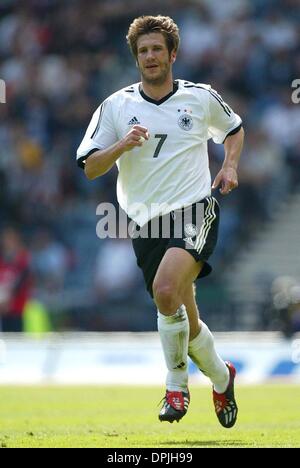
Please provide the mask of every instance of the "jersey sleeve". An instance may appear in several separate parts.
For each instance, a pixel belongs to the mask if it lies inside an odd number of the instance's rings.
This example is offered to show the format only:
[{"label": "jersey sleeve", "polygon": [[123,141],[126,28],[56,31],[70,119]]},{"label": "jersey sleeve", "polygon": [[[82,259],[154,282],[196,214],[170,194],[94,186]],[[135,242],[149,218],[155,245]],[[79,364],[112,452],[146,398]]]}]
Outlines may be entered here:
[{"label": "jersey sleeve", "polygon": [[225,103],[220,95],[213,89],[209,89],[209,116],[208,131],[209,137],[213,139],[214,142],[219,144],[224,142],[227,136],[236,133],[240,129],[242,125],[242,121],[240,117]]},{"label": "jersey sleeve", "polygon": [[118,140],[114,124],[113,118],[112,105],[110,101],[106,100],[100,105],[94,113],[81,143],[77,150],[77,164],[84,169],[84,165],[87,158],[97,150],[106,148],[112,145]]}]

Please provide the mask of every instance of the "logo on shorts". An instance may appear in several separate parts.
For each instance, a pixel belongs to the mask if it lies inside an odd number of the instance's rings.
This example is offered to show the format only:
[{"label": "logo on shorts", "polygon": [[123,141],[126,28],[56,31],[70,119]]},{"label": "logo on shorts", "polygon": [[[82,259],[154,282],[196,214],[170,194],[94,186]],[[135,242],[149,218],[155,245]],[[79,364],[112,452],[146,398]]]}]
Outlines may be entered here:
[{"label": "logo on shorts", "polygon": [[193,239],[198,233],[198,228],[193,224],[189,223],[184,226],[184,232],[187,237],[183,239],[186,243],[190,245],[194,248],[195,246],[195,241],[193,241]]},{"label": "logo on shorts", "polygon": [[193,122],[192,118],[189,114],[185,113],[181,115],[178,120],[179,127],[186,131],[191,130],[193,126]]},{"label": "logo on shorts", "polygon": [[185,225],[184,230],[186,236],[189,237],[194,237],[198,234],[198,230],[196,226],[193,224],[189,223]]}]

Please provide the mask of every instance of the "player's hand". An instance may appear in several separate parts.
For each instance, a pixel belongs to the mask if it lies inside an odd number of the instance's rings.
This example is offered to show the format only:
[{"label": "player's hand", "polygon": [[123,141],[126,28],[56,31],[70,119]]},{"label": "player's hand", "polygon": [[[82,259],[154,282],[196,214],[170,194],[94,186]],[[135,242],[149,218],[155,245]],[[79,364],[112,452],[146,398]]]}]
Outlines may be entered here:
[{"label": "player's hand", "polygon": [[238,179],[236,170],[233,168],[222,168],[216,176],[211,189],[215,189],[220,186],[222,187],[219,190],[222,195],[226,195],[232,191],[234,189],[238,187]]},{"label": "player's hand", "polygon": [[149,139],[149,133],[147,128],[139,125],[134,125],[126,135],[121,141],[122,148],[124,151],[129,151],[135,147],[141,147],[145,141]]}]

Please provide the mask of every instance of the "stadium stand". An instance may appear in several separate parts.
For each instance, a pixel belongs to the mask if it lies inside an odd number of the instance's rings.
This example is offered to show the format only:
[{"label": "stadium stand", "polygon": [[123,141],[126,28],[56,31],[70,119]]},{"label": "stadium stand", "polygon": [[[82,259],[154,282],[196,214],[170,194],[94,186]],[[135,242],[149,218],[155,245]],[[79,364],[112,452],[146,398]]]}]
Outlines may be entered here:
[{"label": "stadium stand", "polygon": [[[300,78],[299,17],[298,0],[235,0],[225,4],[222,0],[167,0],[163,2],[139,0],[63,0],[2,0],[0,6],[0,78],[6,82],[7,104],[0,103],[0,224],[18,223],[32,255],[32,268],[35,278],[34,299],[39,300],[49,312],[55,330],[154,330],[155,324],[154,307],[144,291],[139,273],[133,274],[131,286],[136,295],[116,298],[108,289],[105,295],[96,283],[97,259],[107,247],[107,242],[96,238],[96,206],[102,201],[115,201],[115,170],[95,182],[88,182],[75,164],[75,152],[92,113],[101,101],[115,90],[139,79],[135,65],[127,49],[125,37],[129,23],[136,16],[142,14],[168,14],[179,23],[182,37],[181,50],[175,68],[175,76],[198,82],[208,82],[232,103],[233,108],[242,116],[247,136],[240,172],[240,188],[228,197],[220,199],[223,208],[219,244],[213,260],[216,273],[199,288],[199,301],[203,308],[205,321],[215,330],[258,329],[280,326],[263,312],[270,304],[270,280],[265,290],[258,287],[268,261],[273,275],[285,274],[300,277],[298,240],[299,228],[293,223],[299,216],[300,204],[292,195],[300,188],[300,106],[291,102],[292,80]],[[244,283],[236,288],[256,307],[254,320],[249,321],[252,313],[244,303],[236,302],[226,284],[235,282],[237,277]],[[212,175],[216,172],[223,155],[221,146],[210,145]],[[283,228],[282,219],[273,220],[285,201],[285,220]],[[279,265],[269,261],[275,251],[283,253],[285,264],[278,256]],[[259,232],[260,240],[254,242],[248,255],[241,253]],[[288,262],[289,253],[281,247],[294,246],[294,262]],[[246,273],[247,267],[255,280],[255,286]],[[132,308],[139,308],[139,314],[132,314]],[[234,273],[230,273],[234,262]]]}]

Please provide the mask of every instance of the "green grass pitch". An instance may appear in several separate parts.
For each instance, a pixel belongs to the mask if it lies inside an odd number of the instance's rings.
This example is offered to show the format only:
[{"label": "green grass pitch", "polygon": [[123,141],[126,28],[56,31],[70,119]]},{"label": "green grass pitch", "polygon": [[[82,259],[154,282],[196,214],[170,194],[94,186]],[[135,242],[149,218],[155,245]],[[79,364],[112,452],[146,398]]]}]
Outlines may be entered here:
[{"label": "green grass pitch", "polygon": [[0,387],[0,447],[76,447],[137,448],[144,447],[159,448],[229,447],[300,447],[300,386],[292,385],[268,385],[256,386],[238,386],[236,392],[239,405],[239,416],[236,426],[231,429],[225,429],[220,426],[214,414],[210,387],[191,386],[191,403],[188,413],[181,422],[172,424],[159,422],[157,416],[159,408],[158,403],[163,394],[163,388],[153,387],[67,387]]}]

